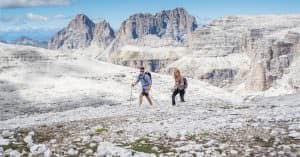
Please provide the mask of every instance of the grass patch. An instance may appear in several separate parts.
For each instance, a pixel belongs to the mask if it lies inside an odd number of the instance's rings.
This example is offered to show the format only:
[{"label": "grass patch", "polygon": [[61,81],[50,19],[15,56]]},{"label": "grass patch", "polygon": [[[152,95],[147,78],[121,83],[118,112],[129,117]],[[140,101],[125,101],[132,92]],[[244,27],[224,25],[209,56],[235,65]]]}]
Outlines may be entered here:
[{"label": "grass patch", "polygon": [[[155,143],[151,141],[147,138],[144,137],[139,139],[131,143],[125,145],[128,146],[130,146],[131,149],[138,152],[151,153],[156,154],[154,155],[159,156],[161,154],[172,152],[175,152],[175,150],[172,150],[171,147],[162,145],[163,144]],[[155,147],[159,148],[156,150],[152,149]]]},{"label": "grass patch", "polygon": [[94,131],[96,131],[96,133],[100,134],[106,132],[108,132],[108,129],[104,128],[98,128]]},{"label": "grass patch", "polygon": [[199,134],[201,135],[199,136],[204,137],[209,136],[209,133],[208,132],[204,132]]},{"label": "grass patch", "polygon": [[9,149],[18,150],[16,151],[22,152],[23,150],[28,152],[29,150],[29,148],[28,148],[26,143],[14,143],[16,144],[12,143],[7,144],[9,145],[3,145],[2,147],[4,151],[8,150]]},{"label": "grass patch", "polygon": [[263,147],[272,147],[275,141],[275,139],[276,138],[272,137],[266,141],[263,139],[257,136],[255,136],[254,139],[255,143],[256,142]]}]

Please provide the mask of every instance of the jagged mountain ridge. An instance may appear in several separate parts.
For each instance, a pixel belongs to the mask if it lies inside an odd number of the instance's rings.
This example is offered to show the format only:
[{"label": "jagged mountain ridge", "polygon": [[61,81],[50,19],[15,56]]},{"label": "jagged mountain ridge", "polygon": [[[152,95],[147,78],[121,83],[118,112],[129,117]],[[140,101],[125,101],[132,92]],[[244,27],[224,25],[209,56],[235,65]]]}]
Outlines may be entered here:
[{"label": "jagged mountain ridge", "polygon": [[75,17],[68,25],[68,26],[60,31],[53,37],[52,37],[48,43],[48,48],[51,49],[71,49],[84,48],[88,47],[93,43],[99,46],[100,47],[106,48],[109,44],[115,37],[113,29],[111,27],[108,22],[104,21],[100,22],[101,23],[96,24],[92,21],[85,15],[81,14],[79,14],[75,16]]},{"label": "jagged mountain ridge", "polygon": [[[182,8],[177,8],[173,10],[164,11],[154,14],[134,14],[124,21],[118,32],[114,35],[110,29],[99,29],[102,30],[107,30],[103,38],[98,38],[107,45],[105,51],[99,55],[108,61],[118,64],[134,67],[144,66],[151,71],[162,72],[171,72],[173,67],[179,67],[187,76],[204,80],[214,85],[231,89],[246,90],[266,90],[272,88],[279,81],[286,77],[292,77],[280,84],[293,90],[300,87],[295,75],[289,75],[290,71],[299,71],[293,66],[295,58],[299,56],[299,32],[300,15],[272,15],[250,16],[234,16],[222,17],[196,29],[194,17],[190,15]],[[91,40],[84,40],[89,42],[82,47],[91,46]],[[96,31],[100,34],[106,31]],[[177,25],[173,25],[175,20]]]}]

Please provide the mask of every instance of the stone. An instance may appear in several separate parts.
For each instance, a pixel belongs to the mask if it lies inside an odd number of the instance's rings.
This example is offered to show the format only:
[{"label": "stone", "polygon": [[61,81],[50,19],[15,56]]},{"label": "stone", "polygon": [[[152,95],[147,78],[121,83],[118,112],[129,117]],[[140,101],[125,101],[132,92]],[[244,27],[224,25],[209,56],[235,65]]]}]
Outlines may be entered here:
[{"label": "stone", "polygon": [[49,141],[51,144],[54,144],[58,141],[56,139],[52,139]]},{"label": "stone", "polygon": [[78,155],[78,150],[73,149],[75,148],[70,148],[67,153],[67,154],[71,156],[75,156]]},{"label": "stone", "polygon": [[2,133],[2,137],[4,138],[8,138],[13,135],[13,132],[11,132],[8,130],[4,130]]},{"label": "stone", "polygon": [[230,149],[230,153],[233,155],[237,155],[238,153],[238,151],[232,149],[231,151]]},{"label": "stone", "polygon": [[51,157],[52,153],[50,149],[47,149],[44,153],[44,157]]},{"label": "stone", "polygon": [[159,148],[155,146],[150,149],[153,151],[158,152],[159,150]]},{"label": "stone", "polygon": [[1,146],[0,149],[0,156],[4,156],[4,150]]},{"label": "stone", "polygon": [[36,144],[30,147],[30,153],[33,155],[40,155],[44,154],[45,151],[47,151],[47,149],[46,145],[42,144]]},{"label": "stone", "polygon": [[295,139],[298,139],[299,141],[300,137],[300,132],[294,131],[292,131],[287,135]]},{"label": "stone", "polygon": [[88,149],[85,153],[87,155],[92,155],[94,153],[92,149]]},{"label": "stone", "polygon": [[4,139],[0,137],[0,146],[8,145],[10,142],[8,139]]},{"label": "stone", "polygon": [[33,141],[32,136],[28,135],[24,138],[24,141],[29,147],[33,145]]},{"label": "stone", "polygon": [[16,150],[14,150],[10,152],[9,155],[11,157],[21,157],[21,153]]}]

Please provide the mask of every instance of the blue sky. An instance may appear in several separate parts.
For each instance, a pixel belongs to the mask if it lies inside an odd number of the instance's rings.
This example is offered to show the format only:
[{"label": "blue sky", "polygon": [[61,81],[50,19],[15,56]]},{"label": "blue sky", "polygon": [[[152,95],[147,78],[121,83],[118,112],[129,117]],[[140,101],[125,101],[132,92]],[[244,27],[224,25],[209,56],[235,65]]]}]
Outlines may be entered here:
[{"label": "blue sky", "polygon": [[300,0],[0,0],[0,39],[11,40],[23,35],[42,40],[48,40],[53,34],[67,25],[68,23],[76,14],[81,13],[85,14],[95,22],[98,22],[104,19],[106,19],[116,31],[118,29],[122,21],[132,14],[141,12],[146,13],[154,13],[166,9],[173,9],[177,7],[183,7],[191,14],[197,18],[198,23],[205,23],[211,19],[223,16],[232,15],[250,15],[273,14],[289,14],[300,13]]}]

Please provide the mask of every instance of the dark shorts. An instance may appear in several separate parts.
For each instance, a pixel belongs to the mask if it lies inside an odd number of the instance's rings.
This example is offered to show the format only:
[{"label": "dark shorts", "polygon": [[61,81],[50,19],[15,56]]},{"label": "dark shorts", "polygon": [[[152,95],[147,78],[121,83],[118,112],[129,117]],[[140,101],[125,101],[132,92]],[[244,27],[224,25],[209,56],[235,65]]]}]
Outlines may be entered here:
[{"label": "dark shorts", "polygon": [[142,96],[148,96],[149,94],[150,93],[146,92],[146,89],[143,89],[141,93]]}]

